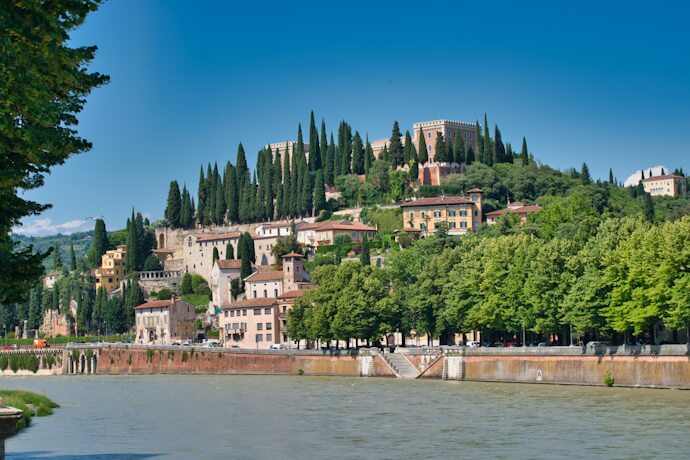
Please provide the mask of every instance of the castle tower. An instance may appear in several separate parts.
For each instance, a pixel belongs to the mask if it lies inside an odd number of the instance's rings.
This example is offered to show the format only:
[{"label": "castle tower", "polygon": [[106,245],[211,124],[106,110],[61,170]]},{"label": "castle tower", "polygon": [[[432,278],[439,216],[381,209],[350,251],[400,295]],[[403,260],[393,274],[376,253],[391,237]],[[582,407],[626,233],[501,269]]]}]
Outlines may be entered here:
[{"label": "castle tower", "polygon": [[301,254],[295,253],[290,253],[282,256],[283,268],[283,293],[295,290],[298,290],[298,283],[306,280],[303,264],[303,258]]}]

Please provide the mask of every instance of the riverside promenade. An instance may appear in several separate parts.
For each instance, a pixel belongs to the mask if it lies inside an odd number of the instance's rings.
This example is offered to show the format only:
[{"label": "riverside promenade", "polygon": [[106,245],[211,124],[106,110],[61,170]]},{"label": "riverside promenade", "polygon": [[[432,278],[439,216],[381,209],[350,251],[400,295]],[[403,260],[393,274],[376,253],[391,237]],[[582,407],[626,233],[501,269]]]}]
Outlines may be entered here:
[{"label": "riverside promenade", "polygon": [[464,347],[423,347],[397,348],[394,353],[371,348],[344,350],[265,350],[133,345],[129,344],[75,344],[48,352],[41,350],[5,350],[0,352],[0,369],[5,356],[35,354],[39,359],[37,371],[12,369],[9,365],[0,371],[0,375],[64,374],[69,375],[95,374],[100,375],[172,374],[283,375],[318,375],[360,377],[385,377],[407,379],[431,379],[508,382],[547,384],[604,385],[609,376],[615,386],[690,389],[690,346],[683,345],[597,347],[590,349],[581,347],[468,348]]}]

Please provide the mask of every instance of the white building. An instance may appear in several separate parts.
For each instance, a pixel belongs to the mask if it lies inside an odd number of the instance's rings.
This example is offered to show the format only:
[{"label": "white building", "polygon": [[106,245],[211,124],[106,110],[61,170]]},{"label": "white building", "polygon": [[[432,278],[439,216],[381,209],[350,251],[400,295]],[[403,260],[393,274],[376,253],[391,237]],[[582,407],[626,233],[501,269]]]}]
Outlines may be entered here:
[{"label": "white building", "polygon": [[183,301],[174,296],[169,300],[161,300],[149,301],[134,308],[135,317],[136,335],[135,343],[143,344],[168,345],[176,341],[190,340],[194,337],[196,313],[194,305]]}]

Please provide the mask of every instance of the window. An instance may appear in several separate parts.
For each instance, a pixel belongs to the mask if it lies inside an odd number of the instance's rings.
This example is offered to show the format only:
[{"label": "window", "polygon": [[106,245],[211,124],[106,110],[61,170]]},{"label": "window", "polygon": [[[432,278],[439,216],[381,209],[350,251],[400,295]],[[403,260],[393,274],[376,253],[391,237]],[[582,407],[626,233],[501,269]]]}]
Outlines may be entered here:
[{"label": "window", "polygon": [[449,227],[453,229],[456,228],[456,223],[455,221],[451,221],[449,224]]},{"label": "window", "polygon": [[224,317],[228,318],[227,317],[229,316],[229,312],[227,309],[224,313]]},{"label": "window", "polygon": [[274,289],[274,297],[278,297],[278,290],[276,289]]},{"label": "window", "polygon": [[269,342],[273,340],[272,335],[273,334],[268,333],[270,334],[266,334],[266,342],[267,340]]},{"label": "window", "polygon": [[262,331],[263,329],[263,325],[262,323],[258,323],[257,325],[257,329],[258,331]]},{"label": "window", "polygon": [[268,322],[266,324],[266,328],[267,332],[268,330],[272,330],[272,323]]},{"label": "window", "polygon": [[261,313],[261,309],[259,308],[254,308],[253,313],[256,317],[256,315],[260,315]]},{"label": "window", "polygon": [[420,223],[420,228],[421,230],[425,230],[427,228],[425,223]]},{"label": "window", "polygon": [[266,298],[267,296],[267,291],[265,288],[263,291],[263,297]]},{"label": "window", "polygon": [[471,198],[473,202],[477,202],[479,197],[477,197],[479,196],[475,194],[474,196],[473,194]]},{"label": "window", "polygon": [[456,210],[448,210],[448,216],[451,217],[455,217],[456,215]]},{"label": "window", "polygon": [[434,222],[434,228],[437,229],[439,228],[441,223],[439,222]]},{"label": "window", "polygon": [[425,211],[421,211],[421,218],[425,218],[426,216]]},{"label": "window", "polygon": [[230,310],[230,316],[233,317],[235,316],[235,312],[234,310]]},{"label": "window", "polygon": [[467,210],[465,209],[461,209],[460,212],[460,216],[462,217],[466,217],[467,215]]},{"label": "window", "polygon": [[243,309],[242,312],[242,316],[247,316],[247,309]]},{"label": "window", "polygon": [[474,216],[478,216],[478,211],[476,210],[474,210]]},{"label": "window", "polygon": [[461,221],[460,224],[461,228],[467,228],[467,222],[465,221]]},{"label": "window", "polygon": [[435,217],[441,217],[441,211],[439,210],[437,210],[433,212],[434,216]]},{"label": "window", "polygon": [[412,219],[414,218],[414,213],[412,210],[409,214],[409,218]]},{"label": "window", "polygon": [[433,150],[431,145],[429,145],[428,148],[429,151],[431,152]]},{"label": "window", "polygon": [[256,343],[259,343],[263,341],[263,334],[256,334]]},{"label": "window", "polygon": [[257,297],[256,292],[256,290],[254,290],[253,293],[253,298],[256,298]]},{"label": "window", "polygon": [[428,133],[428,138],[431,139],[431,132]]},{"label": "window", "polygon": [[272,308],[270,307],[265,307],[264,309],[264,313],[268,315],[272,314],[271,313]]}]

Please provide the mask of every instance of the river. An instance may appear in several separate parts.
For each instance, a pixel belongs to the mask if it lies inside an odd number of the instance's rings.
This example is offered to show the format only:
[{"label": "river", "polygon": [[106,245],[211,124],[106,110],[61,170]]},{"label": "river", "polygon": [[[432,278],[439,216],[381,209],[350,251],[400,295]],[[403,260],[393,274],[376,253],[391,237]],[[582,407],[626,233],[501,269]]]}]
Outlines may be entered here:
[{"label": "river", "polygon": [[7,441],[8,459],[97,460],[134,459],[283,459],[520,458],[688,458],[690,451],[690,392],[665,390],[435,381],[410,381],[387,379],[269,376],[97,376],[13,377],[0,379],[0,389],[27,389],[45,394],[61,405],[51,417],[35,418],[31,427]]}]

